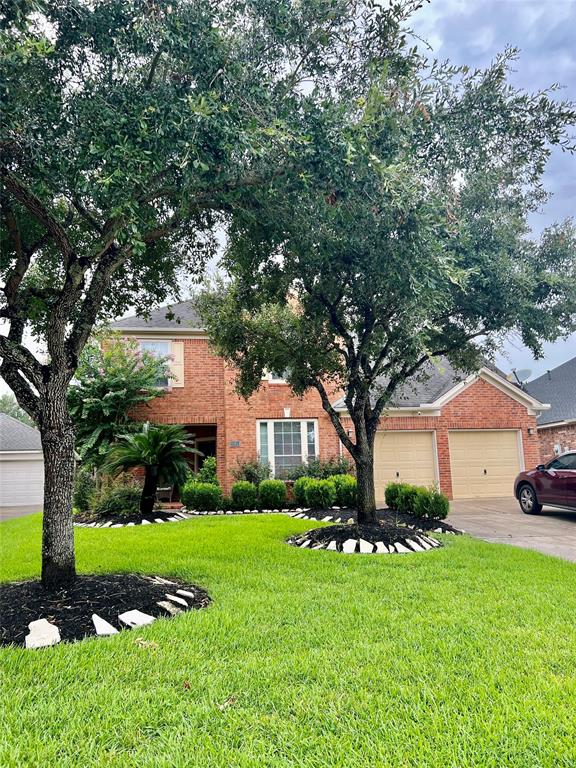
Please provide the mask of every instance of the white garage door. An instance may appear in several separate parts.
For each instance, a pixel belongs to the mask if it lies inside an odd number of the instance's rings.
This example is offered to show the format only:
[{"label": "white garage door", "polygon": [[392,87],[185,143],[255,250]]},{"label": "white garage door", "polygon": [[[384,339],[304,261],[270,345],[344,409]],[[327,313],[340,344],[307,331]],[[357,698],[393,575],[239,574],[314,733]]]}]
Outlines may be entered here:
[{"label": "white garage door", "polygon": [[470,431],[450,431],[449,438],[453,495],[454,499],[512,496],[514,479],[520,470],[518,430],[493,430],[485,431]]},{"label": "white garage door", "polygon": [[43,500],[43,458],[37,454],[32,457],[23,459],[11,454],[10,459],[0,455],[0,506],[6,507],[15,506],[33,505],[37,504],[41,507]]},{"label": "white garage door", "polygon": [[431,486],[437,483],[434,432],[419,431],[380,431],[376,433],[374,452],[374,469],[376,500],[378,504],[383,503],[385,486],[390,482],[406,482],[424,486]]}]

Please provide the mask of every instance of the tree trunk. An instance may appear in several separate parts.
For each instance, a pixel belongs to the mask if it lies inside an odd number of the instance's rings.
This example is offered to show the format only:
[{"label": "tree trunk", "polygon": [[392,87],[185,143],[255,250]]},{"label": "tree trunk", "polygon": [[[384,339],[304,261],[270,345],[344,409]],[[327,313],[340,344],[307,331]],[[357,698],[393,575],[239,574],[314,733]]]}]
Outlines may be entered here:
[{"label": "tree trunk", "polygon": [[67,414],[66,399],[66,384],[57,388],[52,387],[42,406],[42,417],[39,425],[44,458],[44,499],[42,545],[42,585],[49,590],[70,585],[76,578],[72,510],[75,465],[74,452],[75,441],[73,426]]},{"label": "tree trunk", "polygon": [[156,499],[156,495],[158,482],[158,468],[155,466],[148,466],[145,470],[145,479],[140,504],[140,511],[141,517],[152,513]]},{"label": "tree trunk", "polygon": [[376,522],[376,509],[374,479],[374,440],[370,441],[369,438],[365,438],[357,443],[357,454],[355,458],[357,481],[357,522],[360,524],[368,524]]}]

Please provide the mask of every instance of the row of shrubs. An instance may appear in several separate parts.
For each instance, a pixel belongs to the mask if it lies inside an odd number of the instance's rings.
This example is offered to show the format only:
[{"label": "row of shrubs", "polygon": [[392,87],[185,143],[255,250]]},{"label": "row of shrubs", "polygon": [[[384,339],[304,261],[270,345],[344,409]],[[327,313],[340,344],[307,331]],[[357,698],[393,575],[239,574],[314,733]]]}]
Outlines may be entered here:
[{"label": "row of shrubs", "polygon": [[[268,479],[261,481],[257,487],[253,482],[242,480],[235,482],[232,487],[230,499],[225,498],[219,485],[215,483],[199,482],[194,478],[185,484],[181,492],[181,498],[185,506],[191,509],[212,510],[221,508],[242,509],[251,509],[255,508],[272,509],[283,507],[287,502],[287,492],[285,483],[281,480]],[[343,507],[354,506],[356,499],[356,479],[349,475],[336,475],[326,479],[319,479],[303,476],[294,482],[294,498],[297,503],[315,509],[328,508],[336,504]]]},{"label": "row of shrubs", "polygon": [[402,483],[390,483],[385,490],[385,499],[387,507],[402,513],[412,514],[418,517],[441,520],[447,517],[449,510],[449,504],[448,497],[434,488],[429,488]]}]

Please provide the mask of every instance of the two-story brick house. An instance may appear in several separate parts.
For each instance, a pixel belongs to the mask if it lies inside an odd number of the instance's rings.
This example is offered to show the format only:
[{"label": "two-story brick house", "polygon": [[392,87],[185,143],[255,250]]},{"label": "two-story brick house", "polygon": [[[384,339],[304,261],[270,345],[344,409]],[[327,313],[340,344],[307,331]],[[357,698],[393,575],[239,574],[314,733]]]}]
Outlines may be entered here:
[{"label": "two-story brick house", "polygon": [[[385,483],[397,479],[440,487],[451,499],[511,495],[513,479],[519,470],[539,464],[540,456],[535,417],[547,407],[488,367],[471,376],[458,374],[445,361],[438,367],[431,366],[429,379],[407,383],[383,418],[375,443],[375,477],[377,500],[382,503]],[[211,350],[199,317],[190,301],[171,306],[174,319],[166,318],[167,307],[152,312],[148,318],[128,317],[111,324],[113,329],[140,340],[143,347],[173,356],[171,383],[167,394],[149,404],[137,415],[158,422],[183,424],[196,438],[198,448],[208,455],[216,455],[220,480],[227,491],[233,481],[232,472],[239,463],[257,458],[270,462],[274,473],[280,476],[283,470],[316,455],[326,459],[345,452],[315,390],[298,399],[283,379],[271,373],[264,377],[260,389],[246,403],[234,390],[235,371]],[[346,427],[353,430],[340,393],[335,392],[333,401]]]}]

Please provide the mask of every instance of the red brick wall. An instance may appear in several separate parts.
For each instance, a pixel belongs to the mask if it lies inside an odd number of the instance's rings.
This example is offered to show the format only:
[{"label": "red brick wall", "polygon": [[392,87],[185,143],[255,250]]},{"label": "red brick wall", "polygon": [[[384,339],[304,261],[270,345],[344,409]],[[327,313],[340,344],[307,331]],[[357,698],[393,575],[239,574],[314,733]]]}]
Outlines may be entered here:
[{"label": "red brick wall", "polygon": [[541,451],[542,462],[548,462],[556,455],[553,447],[559,443],[561,452],[568,450],[576,450],[576,423],[556,427],[544,428],[540,428],[538,433]]},{"label": "red brick wall", "polygon": [[[301,398],[294,397],[287,385],[263,382],[261,388],[246,402],[234,392],[234,372],[209,350],[207,339],[174,339],[184,341],[184,387],[174,388],[166,395],[141,408],[135,415],[152,421],[190,425],[215,424],[217,429],[217,457],[219,478],[228,492],[232,481],[231,473],[237,463],[256,458],[256,421],[260,419],[284,419],[284,408],[290,408],[290,419],[317,419],[319,427],[319,448],[322,459],[340,454],[340,443],[333,426],[323,409],[317,391],[310,391]],[[441,489],[452,496],[448,433],[449,429],[520,429],[522,433],[525,467],[535,467],[540,461],[540,441],[536,429],[536,419],[528,414],[526,408],[484,380],[478,380],[464,390],[444,407],[440,416],[390,416],[382,420],[382,429],[405,430],[436,430]],[[351,428],[351,420],[345,419],[345,427]],[[230,446],[232,441],[239,441],[239,447]],[[533,429],[534,435],[528,435],[528,429]]]}]

